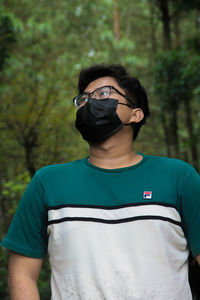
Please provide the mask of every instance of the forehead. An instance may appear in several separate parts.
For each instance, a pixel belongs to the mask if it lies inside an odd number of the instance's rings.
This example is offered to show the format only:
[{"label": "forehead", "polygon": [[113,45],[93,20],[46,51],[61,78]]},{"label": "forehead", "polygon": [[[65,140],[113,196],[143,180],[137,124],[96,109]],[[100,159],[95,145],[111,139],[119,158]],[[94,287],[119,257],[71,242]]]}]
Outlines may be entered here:
[{"label": "forehead", "polygon": [[87,92],[92,92],[96,89],[103,86],[113,86],[119,90],[120,92],[124,93],[124,90],[121,88],[119,86],[115,79],[112,77],[107,76],[105,77],[101,77],[89,83],[89,84],[85,89],[84,91]]}]

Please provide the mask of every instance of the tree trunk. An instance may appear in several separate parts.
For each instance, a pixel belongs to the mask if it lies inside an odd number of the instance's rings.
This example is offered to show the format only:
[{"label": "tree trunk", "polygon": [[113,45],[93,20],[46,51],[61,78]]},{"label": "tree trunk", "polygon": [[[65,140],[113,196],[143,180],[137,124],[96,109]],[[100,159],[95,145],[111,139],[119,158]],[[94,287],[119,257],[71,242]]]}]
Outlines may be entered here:
[{"label": "tree trunk", "polygon": [[[158,5],[161,13],[161,17],[163,32],[163,47],[165,51],[171,51],[172,49],[171,26],[170,28],[171,18],[171,17],[169,13],[169,1],[167,0],[157,0]],[[168,142],[169,144],[170,152],[173,156],[178,157],[179,157],[179,149],[178,128],[177,115],[178,107],[173,106],[173,100],[172,102],[170,98],[169,100],[172,104],[171,106],[170,104],[171,109],[170,111],[168,132],[169,136]],[[169,85],[170,87],[170,83],[169,81]]]},{"label": "tree trunk", "polygon": [[171,19],[169,13],[168,0],[158,0],[158,3],[161,14],[161,18],[163,30],[163,45],[164,49],[169,50],[173,49],[172,48],[171,36],[170,21]]},{"label": "tree trunk", "polygon": [[114,10],[113,14],[114,18],[114,34],[115,38],[117,41],[120,40],[120,18],[119,9],[118,0],[114,0]]},{"label": "tree trunk", "polygon": [[33,148],[28,145],[25,145],[25,149],[26,165],[27,169],[31,177],[33,177],[36,171],[36,169],[34,165],[33,154]]},{"label": "tree trunk", "polygon": [[156,36],[155,31],[156,33],[155,17],[155,7],[153,3],[153,0],[149,0],[150,17],[150,24],[151,32],[150,30],[151,38],[151,43],[152,41],[151,46],[153,55],[155,56],[157,52],[157,47]]},{"label": "tree trunk", "polygon": [[165,114],[166,113],[162,111],[161,114],[162,125],[163,127],[164,132],[165,140],[167,155],[169,157],[171,157],[171,151],[170,144],[172,144],[168,141],[170,141],[170,136],[166,120]]},{"label": "tree trunk", "polygon": [[178,108],[177,110],[177,108],[173,110],[172,113],[170,120],[170,127],[171,131],[170,129],[171,134],[174,156],[178,158],[179,156],[180,151],[179,150],[179,145],[178,130],[177,113]]},{"label": "tree trunk", "polygon": [[193,166],[197,169],[198,172],[200,169],[199,164],[198,153],[198,149],[195,136],[194,129],[193,125],[191,108],[190,101],[189,99],[184,99],[183,101],[185,108],[186,120],[186,124],[188,131],[190,144],[190,148],[192,156],[192,162]]},{"label": "tree trunk", "polygon": [[176,48],[180,48],[181,43],[180,40],[180,35],[179,20],[179,16],[180,15],[176,14],[173,19],[173,25],[175,37],[175,41],[174,46]]}]

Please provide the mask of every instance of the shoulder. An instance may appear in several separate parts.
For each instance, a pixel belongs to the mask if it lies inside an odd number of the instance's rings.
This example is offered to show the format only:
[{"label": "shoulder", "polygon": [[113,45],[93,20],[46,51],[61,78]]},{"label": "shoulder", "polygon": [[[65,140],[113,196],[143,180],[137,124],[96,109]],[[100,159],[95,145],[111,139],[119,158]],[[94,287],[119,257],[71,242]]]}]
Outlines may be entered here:
[{"label": "shoulder", "polygon": [[149,162],[151,163],[153,168],[159,169],[165,172],[174,172],[174,174],[181,173],[190,173],[194,171],[195,171],[194,167],[190,164],[180,159],[171,158],[167,157],[159,156],[147,155],[148,159],[149,157]]},{"label": "shoulder", "polygon": [[78,171],[76,170],[82,168],[82,163],[84,159],[79,159],[81,160],[78,160],[66,163],[56,164],[46,166],[41,168],[36,172],[35,176],[40,179],[49,177],[48,178],[66,175],[69,176],[73,173]]}]

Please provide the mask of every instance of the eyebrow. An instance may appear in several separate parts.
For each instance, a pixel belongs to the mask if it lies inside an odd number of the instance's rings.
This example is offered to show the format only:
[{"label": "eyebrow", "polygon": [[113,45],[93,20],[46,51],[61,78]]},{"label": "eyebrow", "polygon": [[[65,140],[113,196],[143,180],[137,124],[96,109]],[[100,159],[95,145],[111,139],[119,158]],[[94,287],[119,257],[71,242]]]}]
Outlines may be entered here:
[{"label": "eyebrow", "polygon": [[[87,91],[83,91],[82,93],[92,93],[96,90],[100,88],[107,87],[111,87],[111,86],[118,90],[118,88],[113,85],[104,85],[96,88],[92,91],[91,92]],[[122,93],[124,92],[118,91]],[[120,90],[120,87],[119,88]]]},{"label": "eyebrow", "polygon": [[89,91],[85,91],[82,93],[92,93],[97,89],[105,86],[101,86],[94,89],[94,90],[90,92]]}]

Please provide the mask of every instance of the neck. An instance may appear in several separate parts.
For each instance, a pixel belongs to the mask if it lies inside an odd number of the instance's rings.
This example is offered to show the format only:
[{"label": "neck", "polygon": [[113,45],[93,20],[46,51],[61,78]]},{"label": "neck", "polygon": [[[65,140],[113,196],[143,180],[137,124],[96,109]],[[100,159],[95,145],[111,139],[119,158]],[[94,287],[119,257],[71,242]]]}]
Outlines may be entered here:
[{"label": "neck", "polygon": [[137,154],[134,150],[132,139],[124,140],[119,138],[119,136],[112,136],[112,137],[108,139],[104,142],[100,144],[96,145],[90,145],[90,153],[89,162],[94,165],[102,168],[109,169],[114,169],[126,167],[131,166],[138,163],[142,160],[142,156]]}]

